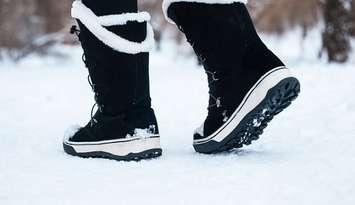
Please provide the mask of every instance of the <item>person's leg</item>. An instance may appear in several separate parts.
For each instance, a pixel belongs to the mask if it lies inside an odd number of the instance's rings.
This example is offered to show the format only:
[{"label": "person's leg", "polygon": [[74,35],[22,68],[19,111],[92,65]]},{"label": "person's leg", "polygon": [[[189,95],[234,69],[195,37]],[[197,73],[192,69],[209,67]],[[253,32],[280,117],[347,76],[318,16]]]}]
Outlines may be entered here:
[{"label": "person's leg", "polygon": [[106,0],[102,1],[92,0],[82,0],[83,3],[95,13],[95,15],[100,16],[110,15],[114,14],[131,13],[137,13],[138,11],[137,0],[119,0],[121,1],[113,0]]},{"label": "person's leg", "polygon": [[208,116],[204,123],[194,135],[194,147],[197,152],[208,153],[215,153],[241,147],[249,144],[254,140],[258,139],[269,121],[286,107],[296,98],[300,90],[299,81],[293,77],[278,57],[273,54],[262,42],[257,33],[245,5],[247,0],[164,0],[163,7],[165,15],[170,22],[174,22],[185,35],[193,47],[205,69],[208,76],[210,91],[210,96],[208,112]]},{"label": "person's leg", "polygon": [[68,154],[84,157],[98,157],[122,160],[136,160],[154,157],[161,155],[158,127],[154,112],[151,107],[151,102],[149,88],[149,50],[154,46],[154,41],[152,29],[146,21],[150,20],[149,13],[137,13],[137,0],[107,0],[103,1],[91,0],[73,1],[72,16],[77,20],[80,30],[72,29],[72,31],[77,33],[84,52],[83,59],[89,72],[89,82],[95,94],[95,100],[98,109],[96,113],[91,113],[91,121],[84,127],[74,130],[66,136],[63,143],[64,149]]}]

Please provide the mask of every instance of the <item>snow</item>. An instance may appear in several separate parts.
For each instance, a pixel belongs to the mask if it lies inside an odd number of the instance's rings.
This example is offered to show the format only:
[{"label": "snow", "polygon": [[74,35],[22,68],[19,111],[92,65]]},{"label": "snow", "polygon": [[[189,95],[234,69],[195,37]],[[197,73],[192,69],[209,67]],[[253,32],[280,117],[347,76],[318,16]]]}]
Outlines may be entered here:
[{"label": "snow", "polygon": [[[206,78],[203,70],[196,66],[194,59],[178,55],[171,51],[173,46],[166,44],[162,52],[153,52],[151,60],[151,86],[153,101],[160,127],[162,144],[164,152],[160,159],[137,162],[123,162],[95,159],[82,159],[66,155],[61,147],[65,130],[73,124],[85,124],[90,118],[90,110],[93,103],[93,95],[86,79],[87,72],[80,60],[81,50],[75,47],[62,47],[64,53],[73,54],[68,58],[40,58],[32,56],[16,64],[8,62],[0,64],[1,109],[0,120],[0,205],[19,204],[117,204],[122,205],[149,204],[270,204],[274,205],[283,204],[333,204],[350,205],[355,203],[355,110],[354,81],[355,71],[353,62],[344,65],[326,64],[324,60],[313,60],[307,55],[302,56],[298,53],[287,54],[287,50],[277,50],[302,83],[302,94],[289,109],[276,117],[259,140],[250,146],[233,152],[209,156],[195,153],[192,147],[192,132],[200,125],[206,114],[208,94]],[[264,37],[272,47],[286,47],[268,37]],[[297,41],[286,41],[297,47]]]},{"label": "snow", "polygon": [[68,141],[80,130],[82,126],[78,125],[73,125],[71,126],[65,131],[63,141]]}]

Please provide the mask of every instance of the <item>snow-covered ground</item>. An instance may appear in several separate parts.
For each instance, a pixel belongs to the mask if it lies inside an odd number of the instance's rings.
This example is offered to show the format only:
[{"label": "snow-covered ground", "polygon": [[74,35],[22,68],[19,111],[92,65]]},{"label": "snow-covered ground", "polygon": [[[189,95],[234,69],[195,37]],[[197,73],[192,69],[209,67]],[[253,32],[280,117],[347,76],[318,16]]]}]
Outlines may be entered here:
[{"label": "snow-covered ground", "polygon": [[[84,124],[89,118],[89,112],[93,103],[93,96],[86,80],[87,73],[80,59],[80,48],[67,48],[67,52],[72,54],[72,58],[54,59],[28,58],[18,64],[4,63],[0,65],[0,201],[0,205],[21,204],[115,204],[119,205],[182,204],[273,204],[333,204],[350,205],[355,204],[355,64],[337,65],[329,65],[322,61],[312,61],[288,52],[287,48],[270,40],[272,47],[279,48],[278,52],[294,71],[302,84],[302,93],[296,102],[272,122],[261,139],[250,146],[233,152],[210,156],[194,153],[192,146],[192,132],[205,118],[207,102],[207,84],[203,70],[198,67],[193,60],[167,52],[170,48],[152,54],[151,63],[151,82],[153,102],[160,125],[164,155],[159,159],[138,162],[123,162],[95,159],[81,159],[64,154],[61,143],[64,131],[72,124]],[[293,41],[292,46],[299,45]]]}]

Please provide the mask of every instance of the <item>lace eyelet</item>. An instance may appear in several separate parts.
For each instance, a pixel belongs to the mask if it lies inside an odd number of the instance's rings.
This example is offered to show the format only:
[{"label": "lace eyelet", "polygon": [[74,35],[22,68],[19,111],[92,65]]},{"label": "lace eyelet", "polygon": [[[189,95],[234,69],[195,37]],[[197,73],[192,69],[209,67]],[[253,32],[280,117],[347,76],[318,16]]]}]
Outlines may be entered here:
[{"label": "lace eyelet", "polygon": [[212,76],[212,80],[214,81],[218,81],[221,79],[217,77],[217,72],[213,72]]},{"label": "lace eyelet", "polygon": [[222,97],[218,97],[216,100],[216,104],[217,108],[218,108],[222,107],[221,98]]},{"label": "lace eyelet", "polygon": [[227,115],[227,110],[224,110],[222,114],[223,118],[223,122],[227,122],[229,118]]}]

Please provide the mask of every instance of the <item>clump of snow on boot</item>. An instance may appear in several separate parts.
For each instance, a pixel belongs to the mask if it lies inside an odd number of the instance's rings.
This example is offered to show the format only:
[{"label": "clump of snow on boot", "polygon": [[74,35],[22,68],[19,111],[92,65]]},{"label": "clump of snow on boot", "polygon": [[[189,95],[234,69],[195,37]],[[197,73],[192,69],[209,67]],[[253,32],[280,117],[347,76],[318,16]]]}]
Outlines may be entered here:
[{"label": "clump of snow on boot", "polygon": [[76,133],[81,129],[81,126],[77,125],[73,125],[71,126],[65,131],[64,136],[64,141],[66,141],[73,137],[75,134]]}]

